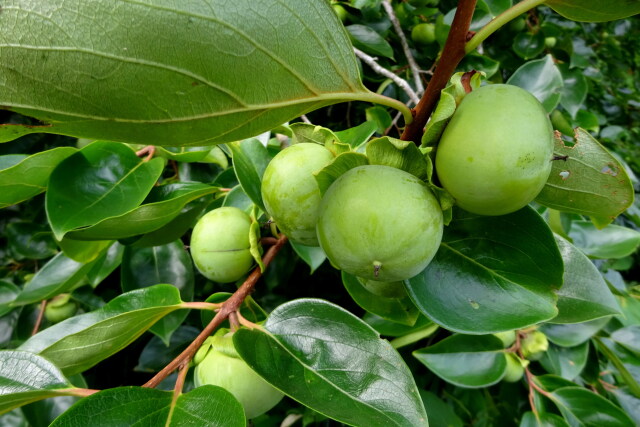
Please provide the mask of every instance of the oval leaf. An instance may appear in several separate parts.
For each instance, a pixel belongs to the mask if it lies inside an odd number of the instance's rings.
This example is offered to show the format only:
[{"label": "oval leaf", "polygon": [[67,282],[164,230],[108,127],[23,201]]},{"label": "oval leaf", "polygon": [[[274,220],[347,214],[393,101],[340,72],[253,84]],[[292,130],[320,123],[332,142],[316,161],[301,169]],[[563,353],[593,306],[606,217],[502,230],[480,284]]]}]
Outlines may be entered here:
[{"label": "oval leaf", "polygon": [[8,350],[0,352],[0,415],[14,408],[39,400],[55,396],[66,395],[65,391],[74,388],[56,366],[45,358],[28,352]]},{"label": "oval leaf", "polygon": [[121,239],[151,232],[161,228],[179,215],[187,203],[204,196],[218,191],[218,187],[197,183],[176,183],[151,188],[152,189],[142,205],[120,216],[108,218],[92,226],[76,231],[71,231],[66,235],[70,238],[80,240],[112,240]]},{"label": "oval leaf", "polygon": [[533,209],[528,207],[508,215],[494,217],[473,215],[458,209],[449,227],[445,227],[442,243],[432,262],[421,273],[405,282],[408,291],[417,307],[435,322],[451,330],[473,334],[484,334],[521,328],[556,317],[555,292],[562,283],[563,268],[562,259],[553,235],[544,221]]},{"label": "oval leaf", "polygon": [[573,324],[552,324],[548,323],[541,326],[540,330],[545,334],[552,343],[565,347],[573,347],[581,344],[587,341],[606,325],[611,318],[600,318],[591,321]]},{"label": "oval leaf", "polygon": [[602,228],[623,212],[633,203],[634,193],[633,187],[624,167],[595,139],[586,130],[578,128],[575,132],[576,142],[572,147],[566,146],[560,138],[556,138],[554,153],[555,159],[550,176],[544,188],[536,198],[536,202],[551,208],[566,212],[588,215]]},{"label": "oval leaf", "polygon": [[[13,7],[4,7],[0,19],[0,58],[12,72],[5,75],[0,91],[0,105],[45,122],[45,126],[25,127],[18,125],[0,126],[0,142],[31,132],[48,132],[90,138],[158,145],[207,145],[252,137],[315,108],[352,99],[373,99],[381,97],[367,91],[359,80],[359,72],[346,31],[327,2],[312,0],[275,3],[269,0],[240,0],[232,2],[196,3],[173,0],[124,2],[115,9],[108,3],[91,4],[83,0],[52,0],[45,3],[13,2]],[[32,28],[26,36],[14,28]],[[103,16],[115,25],[103,26]]]},{"label": "oval leaf", "polygon": [[485,387],[497,383],[504,376],[507,364],[502,341],[492,335],[476,336],[457,334],[444,339],[436,344],[413,352],[414,356],[434,373],[449,383],[463,387],[474,388]]},{"label": "oval leaf", "polygon": [[574,347],[560,347],[552,344],[544,354],[540,362],[547,372],[560,376],[568,380],[572,380],[580,374],[586,365],[589,348],[588,342]]},{"label": "oval leaf", "polygon": [[624,18],[640,13],[640,3],[630,0],[609,0],[605,2],[598,0],[546,0],[545,3],[561,15],[567,18],[575,21],[596,22],[612,21]]},{"label": "oval leaf", "polygon": [[578,323],[620,313],[617,302],[596,266],[579,250],[561,237],[555,236],[564,262],[564,283],[557,293],[558,297],[557,305],[559,314],[549,322],[556,323]]},{"label": "oval leaf", "polygon": [[207,385],[195,389],[185,394],[181,394],[172,403],[172,392],[140,387],[123,387],[108,389],[84,398],[54,421],[50,427],[86,427],[88,420],[95,419],[96,414],[100,414],[100,420],[108,421],[108,425],[133,426],[154,426],[177,427],[187,425],[197,427],[244,427],[246,422],[242,405],[227,391],[220,387]]},{"label": "oval leaf", "polygon": [[45,203],[49,222],[54,233],[59,241],[69,231],[78,228],[93,225],[107,218],[121,215],[135,208],[142,202],[158,179],[164,166],[163,160],[158,158],[145,162],[136,156],[132,149],[124,144],[107,142],[95,142],[61,162],[51,175]]},{"label": "oval leaf", "polygon": [[59,147],[54,149],[38,153],[25,158],[19,162],[9,167],[4,168],[0,167],[0,209],[26,200],[46,190],[50,175],[57,165],[62,161],[76,152],[77,149],[70,147]]},{"label": "oval leaf", "polygon": [[353,425],[420,426],[428,425],[425,411],[412,375],[399,354],[368,325],[338,306],[321,300],[303,299],[284,304],[275,309],[264,324],[265,330],[241,329],[234,334],[234,344],[239,354],[253,369],[270,383],[294,399],[315,410],[339,421]]},{"label": "oval leaf", "polygon": [[559,104],[563,86],[563,78],[551,55],[547,55],[544,59],[529,61],[516,70],[506,83],[518,86],[528,91],[532,94],[541,102],[548,114]]},{"label": "oval leaf", "polygon": [[565,417],[573,417],[586,427],[629,427],[634,425],[633,421],[618,407],[604,398],[584,388],[578,387],[563,387],[553,391],[549,397],[558,407]]},{"label": "oval leaf", "polygon": [[586,221],[575,221],[571,223],[569,234],[575,245],[592,258],[615,258],[613,259],[623,258],[634,253],[640,245],[640,232],[630,228],[617,225],[608,225],[599,231],[592,222]]},{"label": "oval leaf", "polygon": [[116,297],[103,307],[95,311],[73,317],[52,326],[33,336],[20,346],[19,350],[32,352],[43,356],[55,363],[65,374],[69,375],[82,372],[125,347],[136,339],[162,317],[180,308],[181,301],[177,289],[170,285],[157,285],[151,287],[129,292]]},{"label": "oval leaf", "polygon": [[230,144],[235,174],[246,195],[259,207],[264,211],[264,204],[262,200],[261,189],[261,183],[264,172],[271,158],[265,146],[257,138],[253,138]]}]

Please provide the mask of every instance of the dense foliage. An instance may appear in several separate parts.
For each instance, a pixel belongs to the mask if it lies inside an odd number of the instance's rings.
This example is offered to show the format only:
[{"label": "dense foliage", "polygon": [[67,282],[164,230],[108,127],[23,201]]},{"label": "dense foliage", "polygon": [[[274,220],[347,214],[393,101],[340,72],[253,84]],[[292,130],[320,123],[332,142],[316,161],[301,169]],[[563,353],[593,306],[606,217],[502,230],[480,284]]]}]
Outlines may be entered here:
[{"label": "dense foliage", "polygon": [[[451,426],[631,426],[640,424],[640,289],[637,284],[640,208],[634,197],[640,171],[640,33],[639,6],[626,1],[526,0],[353,0],[328,3],[323,0],[158,1],[121,2],[70,0],[39,2],[11,0],[0,5],[0,245],[0,426],[172,425],[269,426],[354,425]],[[556,131],[551,172],[544,188],[528,206],[505,215],[461,210],[439,180],[435,155],[440,137],[467,93],[489,84],[517,85],[535,96]],[[440,78],[449,83],[435,90],[439,100],[418,140],[404,141],[403,129],[428,84]],[[504,122],[502,150],[523,150],[515,139],[523,126]],[[457,35],[468,43],[458,65],[443,47]],[[452,27],[452,21],[476,4],[470,26]],[[489,126],[464,117],[455,126]],[[456,68],[454,75],[437,75],[449,64]],[[513,173],[494,170],[496,181]]]}]

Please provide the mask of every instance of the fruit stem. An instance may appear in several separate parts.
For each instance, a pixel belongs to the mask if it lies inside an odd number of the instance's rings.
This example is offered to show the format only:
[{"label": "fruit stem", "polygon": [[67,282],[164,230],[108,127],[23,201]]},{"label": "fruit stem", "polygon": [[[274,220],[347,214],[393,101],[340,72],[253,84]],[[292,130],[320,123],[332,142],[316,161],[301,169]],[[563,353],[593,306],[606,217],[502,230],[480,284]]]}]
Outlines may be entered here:
[{"label": "fruit stem", "polygon": [[465,46],[465,53],[469,53],[475,50],[483,41],[500,28],[507,23],[522,14],[536,7],[545,2],[545,0],[523,0],[496,17],[477,32]]},{"label": "fruit stem", "polygon": [[43,300],[40,304],[38,315],[31,334],[32,336],[38,333],[39,328],[40,328],[47,304],[47,300]]},{"label": "fruit stem", "polygon": [[419,145],[426,124],[440,97],[440,93],[445,87],[460,61],[466,55],[465,48],[468,38],[470,23],[478,0],[460,0],[440,59],[432,77],[418,105],[412,110],[414,117],[413,122],[408,123],[400,139],[413,142]]},{"label": "fruit stem", "polygon": [[[145,384],[142,387],[154,388],[174,371],[182,366],[187,366],[197,351],[207,338],[228,318],[230,314],[237,311],[242,304],[244,300],[253,290],[258,280],[262,275],[260,267],[256,267],[234,294],[225,302],[211,321],[188,347]],[[286,236],[282,235],[274,245],[270,247],[263,258],[265,268],[270,264],[280,250],[288,240]]]},{"label": "fruit stem", "polygon": [[377,278],[379,275],[380,270],[382,267],[382,263],[379,262],[379,261],[375,261],[373,262],[373,266],[374,276]]}]

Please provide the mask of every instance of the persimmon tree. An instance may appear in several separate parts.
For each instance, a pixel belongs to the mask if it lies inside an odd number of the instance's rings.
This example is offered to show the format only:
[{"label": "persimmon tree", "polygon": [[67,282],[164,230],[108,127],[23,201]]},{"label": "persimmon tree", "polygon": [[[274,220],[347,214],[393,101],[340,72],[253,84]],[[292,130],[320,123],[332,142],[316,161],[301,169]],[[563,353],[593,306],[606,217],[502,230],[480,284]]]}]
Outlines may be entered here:
[{"label": "persimmon tree", "polygon": [[640,41],[639,4],[623,0],[349,0],[234,0],[47,1],[3,0],[0,7],[0,365],[0,424],[9,426],[168,425],[254,426],[333,424],[364,426],[475,425],[631,426],[640,423],[640,296],[635,281],[640,216],[634,201],[638,153],[640,89],[636,79]]}]

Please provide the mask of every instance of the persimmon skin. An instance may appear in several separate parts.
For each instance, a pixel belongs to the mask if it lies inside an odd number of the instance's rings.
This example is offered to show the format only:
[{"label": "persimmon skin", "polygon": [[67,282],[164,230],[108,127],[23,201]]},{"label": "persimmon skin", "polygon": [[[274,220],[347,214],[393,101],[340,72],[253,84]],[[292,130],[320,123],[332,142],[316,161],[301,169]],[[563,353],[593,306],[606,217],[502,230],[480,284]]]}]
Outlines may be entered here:
[{"label": "persimmon skin", "polygon": [[193,230],[190,245],[191,255],[198,270],[206,277],[211,280],[222,283],[233,282],[243,277],[252,267],[254,260],[250,252],[250,231],[251,219],[246,213],[236,207],[221,207],[208,212],[198,221]]},{"label": "persimmon skin", "polygon": [[319,242],[332,264],[340,269],[364,279],[386,282],[401,281],[417,275],[429,264],[440,245],[443,229],[443,216],[439,203],[425,184],[413,175],[393,167],[377,165],[367,165],[354,168],[340,176],[329,188],[323,197],[319,212],[317,229]]},{"label": "persimmon skin", "polygon": [[318,208],[321,200],[320,190],[315,179],[314,174],[329,164],[334,158],[333,154],[324,146],[314,143],[298,143],[286,148],[276,155],[267,167],[263,176],[261,192],[266,211],[274,220],[279,229],[292,241],[309,246],[319,246],[315,230],[317,219]]},{"label": "persimmon skin", "polygon": [[447,126],[438,145],[436,155],[436,171],[441,184],[455,199],[458,206],[470,212],[482,215],[503,215],[519,210],[535,199],[546,183],[551,171],[554,142],[551,123],[544,108],[534,96],[519,87],[501,84],[494,84],[474,90],[465,96]]}]

